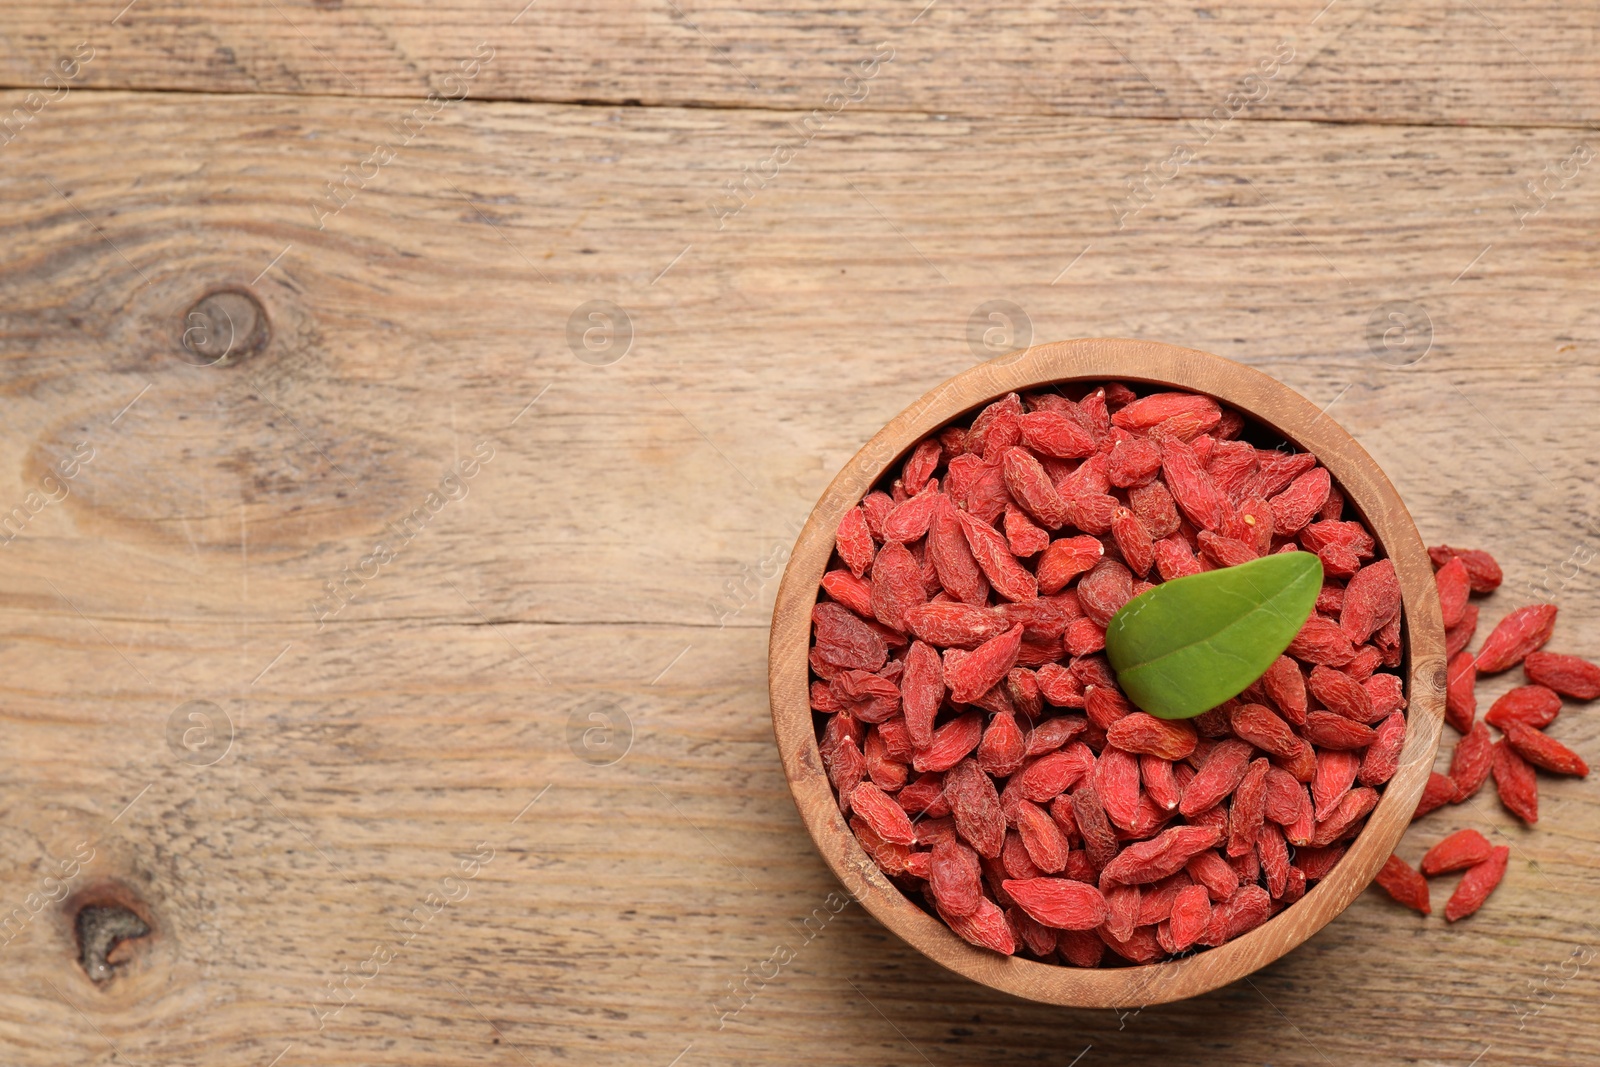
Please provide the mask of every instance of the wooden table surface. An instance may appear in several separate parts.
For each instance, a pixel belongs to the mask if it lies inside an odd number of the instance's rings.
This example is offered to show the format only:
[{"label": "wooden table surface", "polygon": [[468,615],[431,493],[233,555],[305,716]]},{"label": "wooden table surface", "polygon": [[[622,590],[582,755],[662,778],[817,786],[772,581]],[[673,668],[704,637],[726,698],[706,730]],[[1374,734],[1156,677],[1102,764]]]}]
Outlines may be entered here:
[{"label": "wooden table surface", "polygon": [[[929,965],[838,894],[789,801],[767,721],[765,636],[775,580],[798,526],[833,473],[889,417],[949,375],[1025,341],[1111,334],[1174,341],[1257,365],[1327,406],[1389,472],[1429,541],[1490,547],[1508,572],[1484,619],[1536,598],[1561,605],[1555,649],[1600,655],[1600,264],[1594,130],[1600,107],[1600,14],[1555,0],[1398,4],[1265,0],[1223,8],[1075,3],[998,9],[968,0],[750,9],[712,2],[11,0],[1,13],[0,532],[0,1062],[23,1065],[580,1064],[1575,1064],[1600,1047],[1600,807],[1594,782],[1543,778],[1540,824],[1524,830],[1486,793],[1420,821],[1400,850],[1410,862],[1451,829],[1474,825],[1513,849],[1507,880],[1477,917],[1417,919],[1371,890],[1307,945],[1241,983],[1196,1000],[1126,1013],[1049,1009],[983,990]],[[74,923],[85,905],[132,910],[153,932],[113,950],[100,983],[80,963]],[[1551,732],[1600,757],[1594,710],[1569,708]]]}]

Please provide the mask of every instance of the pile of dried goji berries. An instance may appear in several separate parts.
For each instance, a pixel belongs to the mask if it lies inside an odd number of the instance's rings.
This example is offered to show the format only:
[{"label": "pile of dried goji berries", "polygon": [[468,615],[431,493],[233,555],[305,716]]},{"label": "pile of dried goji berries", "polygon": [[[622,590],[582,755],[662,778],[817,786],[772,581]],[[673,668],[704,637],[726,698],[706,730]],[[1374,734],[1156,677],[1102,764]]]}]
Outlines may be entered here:
[{"label": "pile of dried goji berries", "polygon": [[[1565,697],[1588,702],[1600,695],[1600,667],[1577,657],[1540,652],[1553,633],[1558,608],[1547,603],[1517,608],[1502,619],[1476,653],[1467,650],[1478,625],[1479,609],[1468,597],[1492,592],[1502,583],[1502,570],[1487,552],[1441,546],[1430,549],[1444,618],[1449,656],[1446,719],[1462,735],[1452,754],[1449,775],[1433,772],[1413,818],[1420,818],[1448,803],[1458,804],[1473,798],[1492,774],[1502,805],[1530,826],[1538,819],[1536,767],[1555,774],[1586,776],[1589,768],[1580,756],[1542,731],[1559,715]],[[1418,871],[1392,855],[1377,878],[1378,884],[1396,900],[1426,915],[1431,912],[1426,877],[1466,869],[1466,873],[1445,906],[1445,919],[1453,921],[1475,912],[1499,883],[1507,868],[1509,846],[1494,847],[1476,830],[1466,829],[1446,837],[1426,853]],[[1496,699],[1480,722],[1477,718],[1477,676],[1502,672],[1521,663],[1527,682]],[[1491,740],[1489,725],[1503,732],[1501,740]]]},{"label": "pile of dried goji berries", "polygon": [[[1393,567],[1314,456],[1296,451],[1208,397],[1169,391],[1143,395],[1116,383],[1003,398],[916,446],[893,479],[846,513],[837,529],[837,555],[813,613],[811,704],[820,721],[819,749],[849,826],[886,875],[970,942],[1000,952],[1086,967],[1122,959],[1140,963],[1227,942],[1295,902],[1340,860],[1396,768],[1405,733],[1400,591]],[[1123,604],[1155,583],[1284,551],[1315,551],[1327,576],[1315,610],[1285,654],[1238,698],[1190,720],[1161,720],[1129,706],[1103,654],[1106,624]]]}]

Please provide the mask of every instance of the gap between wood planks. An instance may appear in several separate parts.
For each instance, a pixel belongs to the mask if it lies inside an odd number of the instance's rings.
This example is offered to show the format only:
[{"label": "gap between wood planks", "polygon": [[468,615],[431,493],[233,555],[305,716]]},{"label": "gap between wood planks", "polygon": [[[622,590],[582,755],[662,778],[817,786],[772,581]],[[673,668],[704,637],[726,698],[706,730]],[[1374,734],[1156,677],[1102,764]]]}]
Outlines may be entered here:
[{"label": "gap between wood planks", "polygon": [[[647,110],[702,110],[781,114],[810,113],[811,107],[733,104],[714,101],[677,100],[669,102],[647,102],[631,97],[614,99],[501,96],[487,97],[468,96],[456,101],[457,106],[510,104],[547,107],[624,108]],[[1530,123],[1447,120],[1423,121],[1381,118],[1352,118],[1332,116],[1252,116],[1242,112],[1229,121],[1233,123],[1426,128],[1527,130],[1587,130],[1600,132],[1600,122],[1558,121]],[[976,115],[952,110],[867,107],[858,105],[852,109],[861,113],[916,116],[938,115],[968,121],[991,119],[1098,120],[1158,124],[1209,118],[1210,111],[1128,115],[1120,109],[1057,111],[987,111]],[[180,95],[185,96],[346,99],[357,100],[420,100],[421,96],[393,93],[284,92],[261,90],[242,91],[182,88],[149,88],[106,86],[79,86],[72,93],[142,96]],[[40,83],[0,80],[0,92],[23,91],[46,88]]]}]

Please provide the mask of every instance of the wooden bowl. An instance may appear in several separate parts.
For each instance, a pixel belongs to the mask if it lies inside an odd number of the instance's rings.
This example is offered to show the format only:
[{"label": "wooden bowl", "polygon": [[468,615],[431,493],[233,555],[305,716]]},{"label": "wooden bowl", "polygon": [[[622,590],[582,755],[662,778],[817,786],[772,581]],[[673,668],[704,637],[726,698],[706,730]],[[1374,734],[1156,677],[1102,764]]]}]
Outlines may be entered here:
[{"label": "wooden bowl", "polygon": [[[824,859],[850,892],[880,922],[930,959],[981,984],[1042,1003],[1089,1008],[1136,1007],[1188,998],[1241,978],[1292,950],[1337,915],[1368,885],[1404,833],[1433,765],[1445,707],[1446,647],[1433,572],[1422,538],[1390,481],[1360,445],[1305,397],[1261,372],[1214,355],[1163,343],[1120,339],[1087,339],[1040,345],[972,368],[931,391],[885,426],[840,472],[813,510],[785,570],[774,608],[769,651],[769,680],[773,725],[783,765],[800,814]],[[971,945],[902,894],[863,851],[841,814],[820,758],[809,696],[810,615],[843,512],[858,503],[882,475],[931,432],[1009,392],[1075,380],[1144,382],[1208,394],[1318,456],[1395,565],[1403,595],[1403,670],[1409,704],[1402,760],[1366,825],[1337,866],[1299,901],[1245,935],[1189,957],[1149,965],[1084,969],[1000,955]]]}]

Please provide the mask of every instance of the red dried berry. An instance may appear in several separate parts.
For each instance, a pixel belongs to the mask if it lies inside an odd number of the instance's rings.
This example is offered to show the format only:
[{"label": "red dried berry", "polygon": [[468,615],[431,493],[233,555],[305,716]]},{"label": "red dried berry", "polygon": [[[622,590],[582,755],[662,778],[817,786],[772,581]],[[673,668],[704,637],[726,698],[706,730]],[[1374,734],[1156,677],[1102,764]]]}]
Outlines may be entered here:
[{"label": "red dried berry", "polygon": [[1353,790],[1345,795],[1327,819],[1318,822],[1310,844],[1314,847],[1322,847],[1356,834],[1360,830],[1357,824],[1377,805],[1378,793],[1370,788],[1361,787]]},{"label": "red dried berry", "polygon": [[930,482],[914,496],[899,504],[884,518],[882,526],[884,541],[907,543],[921,539],[928,531],[932,521],[945,499],[936,482]]},{"label": "red dried berry", "polygon": [[1188,819],[1217,805],[1220,801],[1233,793],[1248,769],[1253,748],[1249,743],[1234,738],[1221,741],[1214,747],[1194,778],[1185,789],[1179,807],[1180,813]]},{"label": "red dried berry", "polygon": [[1480,722],[1475,724],[1458,742],[1452,755],[1450,777],[1457,787],[1453,802],[1460,803],[1476,794],[1489,776],[1492,758],[1492,741],[1487,726]]},{"label": "red dried berry", "polygon": [[1430,877],[1467,868],[1483,862],[1491,857],[1492,845],[1479,831],[1470,828],[1461,830],[1444,838],[1428,851],[1421,861],[1421,872]]},{"label": "red dried berry", "polygon": [[862,577],[872,564],[876,550],[871,531],[868,527],[865,512],[859,507],[854,507],[845,512],[838,525],[836,533],[836,546],[840,557],[857,577]]},{"label": "red dried berry", "polygon": [[910,845],[916,841],[916,834],[904,809],[873,782],[867,781],[860,784],[850,794],[851,807],[881,839],[887,842],[902,845]]},{"label": "red dried berry", "polygon": [[1075,578],[1093,568],[1104,556],[1104,547],[1098,539],[1084,534],[1055,540],[1045,550],[1038,563],[1037,581],[1040,592],[1049,595],[1060,592]]},{"label": "red dried berry", "polygon": [[1313,518],[1326,502],[1331,486],[1331,479],[1326,469],[1315,467],[1298,476],[1284,491],[1268,497],[1274,518],[1276,535],[1287,536],[1300,530]]},{"label": "red dried berry", "polygon": [[1033,451],[1045,456],[1067,459],[1091,456],[1097,451],[1097,440],[1077,420],[1066,414],[1054,411],[1033,411],[1021,416],[1020,423],[1021,440]]},{"label": "red dried berry", "polygon": [[1263,757],[1252,762],[1234,793],[1229,811],[1227,853],[1231,857],[1243,856],[1254,849],[1264,818],[1265,796],[1265,780],[1269,765]]},{"label": "red dried berry", "polygon": [[1451,777],[1437,772],[1431,772],[1412,817],[1413,821],[1446,804],[1453,802],[1456,791],[1456,783]]},{"label": "red dried berry", "polygon": [[1470,581],[1464,564],[1460,559],[1453,558],[1434,574],[1440,603],[1442,619],[1447,628],[1459,624],[1466,608],[1470,591]]},{"label": "red dried berry", "polygon": [[815,605],[812,612],[815,636],[815,649],[822,658],[841,668],[874,671],[882,667],[887,658],[888,648],[883,636],[846,608],[838,604],[823,602]]},{"label": "red dried berry", "polygon": [[1081,782],[1094,769],[1095,757],[1086,745],[1079,743],[1057,752],[1050,752],[1027,764],[1014,781],[1021,797],[1039,803],[1045,803]]},{"label": "red dried berry", "polygon": [[1079,601],[1086,616],[1099,626],[1104,627],[1132,596],[1132,576],[1127,567],[1113,559],[1103,559],[1079,581],[1077,589]]},{"label": "red dried berry", "polygon": [[1477,605],[1469,604],[1463,614],[1461,622],[1455,627],[1447,628],[1446,635],[1447,655],[1453,657],[1466,649],[1475,634],[1480,613]]},{"label": "red dried berry", "polygon": [[1020,767],[1025,757],[1025,740],[1014,716],[1006,711],[994,715],[984,733],[976,753],[977,764],[987,773],[996,777],[1007,777]]},{"label": "red dried berry", "polygon": [[1222,831],[1216,827],[1196,826],[1178,826],[1164,831],[1153,839],[1129,844],[1101,871],[1101,886],[1114,882],[1126,885],[1142,885],[1165,878],[1184,868],[1193,857],[1216,846],[1222,841]]},{"label": "red dried berry", "polygon": [[1000,683],[1016,663],[1022,640],[1023,626],[1017,625],[1007,632],[985,642],[972,651],[964,654],[956,650],[947,650],[943,659],[944,676],[951,700],[957,703],[971,703]]},{"label": "red dried berry", "polygon": [[1482,673],[1496,673],[1514,666],[1530,653],[1542,647],[1552,634],[1557,612],[1556,605],[1541,604],[1516,609],[1503,618],[1483,644],[1477,656],[1478,670]]},{"label": "red dried berry", "polygon": [[1530,825],[1538,821],[1538,799],[1536,775],[1532,766],[1505,740],[1494,743],[1492,757],[1492,772],[1500,800],[1508,810]]},{"label": "red dried berry", "polygon": [[1375,732],[1372,728],[1333,712],[1315,711],[1308,714],[1304,732],[1305,737],[1318,747],[1328,749],[1364,749],[1375,740]]},{"label": "red dried berry", "polygon": [[1401,591],[1392,560],[1384,558],[1358,570],[1346,588],[1340,612],[1340,626],[1347,637],[1356,645],[1361,645],[1401,610]]},{"label": "red dried berry", "polygon": [[947,499],[937,506],[927,538],[927,550],[944,590],[962,603],[981,608],[988,603],[989,586],[973,555],[960,522],[958,510]]},{"label": "red dried berry", "polygon": [[1005,512],[1003,522],[1004,533],[1008,547],[1014,555],[1024,558],[1038,554],[1047,548],[1050,540],[1048,533],[1029,519],[1025,513],[1015,507],[1008,507]]},{"label": "red dried berry", "polygon": [[973,557],[995,591],[1008,599],[1016,601],[1032,599],[1038,595],[1037,583],[1033,574],[1024,569],[1010,553],[1003,536],[988,523],[968,512],[957,512],[957,519],[965,536]]},{"label": "red dried berry", "polygon": [[[1168,760],[1178,760],[1187,757],[1195,748],[1197,738],[1193,727],[1184,721],[1161,719],[1142,712],[1133,712],[1118,719],[1107,728],[1107,739],[1110,744],[1128,752],[1158,756]],[[1091,693],[1113,692],[1096,688]]]},{"label": "red dried berry", "polygon": [[978,712],[970,712],[948,722],[934,730],[928,746],[915,750],[912,763],[913,768],[919,772],[940,772],[948,770],[960,762],[977,747],[981,740],[983,725],[983,715]]},{"label": "red dried berry", "polygon": [[1469,869],[1446,904],[1443,915],[1452,923],[1476,912],[1504,877],[1509,857],[1509,846],[1498,846],[1493,849],[1488,859]]},{"label": "red dried berry", "polygon": [[1353,787],[1363,758],[1354,751],[1334,749],[1317,751],[1315,759],[1316,768],[1311,787],[1315,818],[1319,821],[1327,819],[1343,797]]},{"label": "red dried berry", "polygon": [[1065,878],[1040,877],[1042,878],[1005,880],[1003,887],[1023,911],[1042,924],[1059,930],[1091,930],[1106,920],[1106,899],[1096,886]]},{"label": "red dried berry", "polygon": [[1462,549],[1442,545],[1428,548],[1429,554],[1435,567],[1443,567],[1453,558],[1461,559],[1469,575],[1471,591],[1482,594],[1491,592],[1501,584],[1503,577],[1501,568],[1489,553],[1480,550]]},{"label": "red dried berry", "polygon": [[1575,656],[1536,651],[1528,654],[1523,661],[1524,671],[1529,681],[1574,699],[1588,701],[1600,696],[1600,666]]},{"label": "red dried berry", "polygon": [[1006,823],[993,781],[970,758],[960,762],[945,775],[945,790],[958,833],[982,856],[994,858],[999,856],[1004,840]]},{"label": "red dried berry", "polygon": [[1535,729],[1542,729],[1556,718],[1562,707],[1561,698],[1557,693],[1541,685],[1527,685],[1512,689],[1496,700],[1485,717],[1485,722],[1505,732],[1513,723],[1520,723]]},{"label": "red dried berry", "polygon": [[1298,664],[1287,655],[1280,655],[1274,663],[1262,676],[1262,683],[1267,695],[1277,707],[1284,719],[1296,725],[1303,725],[1308,709],[1307,693],[1304,674]]},{"label": "red dried berry", "polygon": [[1018,831],[1030,860],[1045,874],[1054,874],[1066,869],[1070,850],[1068,840],[1050,814],[1038,805],[1024,800],[1018,805],[1016,822]]},{"label": "red dried berry", "polygon": [[1429,889],[1424,877],[1395,855],[1391,855],[1375,878],[1376,883],[1395,901],[1424,915],[1430,914]]},{"label": "red dried berry", "polygon": [[1397,770],[1406,735],[1406,720],[1399,711],[1393,713],[1378,726],[1373,744],[1366,751],[1356,779],[1364,786],[1375,786],[1387,783]]},{"label": "red dried berry", "polygon": [[1356,722],[1367,723],[1374,721],[1373,708],[1370,696],[1362,685],[1343,673],[1322,665],[1313,666],[1308,679],[1308,687],[1313,695],[1328,709]]},{"label": "red dried berry", "polygon": [[893,630],[903,633],[907,631],[906,612],[926,600],[918,561],[904,545],[890,540],[879,552],[873,564],[872,595],[873,613],[877,620]]},{"label": "red dried berry", "polygon": [[1179,889],[1172,905],[1169,932],[1174,952],[1181,952],[1192,946],[1209,924],[1212,910],[1210,894],[1206,886],[1195,884]]},{"label": "red dried berry", "polygon": [[1094,785],[1085,785],[1071,794],[1071,805],[1078,830],[1084,841],[1087,858],[1098,869],[1103,869],[1117,854],[1119,845]]},{"label": "red dried berry", "polygon": [[1519,722],[1513,722],[1505,728],[1505,738],[1516,752],[1531,764],[1552,773],[1585,777],[1588,773],[1587,763],[1574,751],[1539,730]]},{"label": "red dried berry", "polygon": [[980,863],[977,854],[960,842],[946,837],[934,845],[929,865],[928,882],[938,908],[942,913],[959,917],[969,916],[978,910],[983,897]]},{"label": "red dried berry", "polygon": [[1475,690],[1477,674],[1475,657],[1469,652],[1463,651],[1454,655],[1449,661],[1447,672],[1446,707],[1446,718],[1453,727],[1463,733],[1470,729],[1476,717],[1476,699]]},{"label": "red dried berry", "polygon": [[1166,436],[1160,441],[1163,475],[1173,499],[1182,511],[1199,529],[1217,530],[1224,520],[1224,502],[1210,476],[1204,469],[1191,446],[1174,436]]},{"label": "red dried berry", "polygon": [[1014,954],[1016,946],[1015,936],[1000,907],[984,897],[975,912],[968,916],[954,916],[941,911],[941,916],[957,935],[975,945],[1006,955]]},{"label": "red dried berry", "polygon": [[1336,623],[1313,613],[1287,648],[1288,655],[1307,663],[1337,666],[1345,665],[1355,656],[1355,648]]}]

